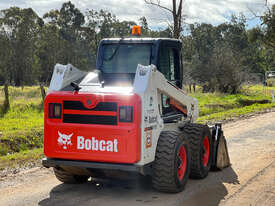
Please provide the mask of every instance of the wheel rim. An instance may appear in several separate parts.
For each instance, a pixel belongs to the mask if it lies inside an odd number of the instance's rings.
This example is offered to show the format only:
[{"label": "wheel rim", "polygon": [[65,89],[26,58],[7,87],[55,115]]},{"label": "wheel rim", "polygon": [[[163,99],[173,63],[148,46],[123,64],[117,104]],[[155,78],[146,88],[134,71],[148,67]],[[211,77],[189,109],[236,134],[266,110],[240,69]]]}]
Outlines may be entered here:
[{"label": "wheel rim", "polygon": [[206,135],[203,141],[203,154],[202,158],[203,164],[206,168],[207,165],[209,160],[210,148],[209,141],[209,137],[207,136]]},{"label": "wheel rim", "polygon": [[186,170],[187,160],[186,154],[186,150],[184,145],[183,144],[180,148],[178,155],[178,178],[180,181],[184,178]]}]

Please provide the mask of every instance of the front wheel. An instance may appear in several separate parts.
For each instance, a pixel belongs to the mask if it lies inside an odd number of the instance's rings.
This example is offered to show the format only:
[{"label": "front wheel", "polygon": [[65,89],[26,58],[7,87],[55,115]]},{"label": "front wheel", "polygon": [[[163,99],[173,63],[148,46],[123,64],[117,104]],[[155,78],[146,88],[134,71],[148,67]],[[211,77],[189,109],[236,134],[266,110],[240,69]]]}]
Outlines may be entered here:
[{"label": "front wheel", "polygon": [[153,164],[153,175],[152,180],[153,188],[159,191],[164,192],[169,192],[174,193],[182,191],[189,177],[190,169],[190,158],[189,145],[188,140],[185,134],[175,131],[165,131],[160,134],[158,142],[156,151],[155,160]]},{"label": "front wheel", "polygon": [[189,123],[191,124],[186,124],[183,129],[183,130],[188,136],[189,142],[190,140],[191,158],[191,170],[190,177],[194,178],[199,179],[203,178],[207,176],[210,169],[213,156],[213,143],[209,128],[207,125],[196,124],[192,123],[194,124]]}]

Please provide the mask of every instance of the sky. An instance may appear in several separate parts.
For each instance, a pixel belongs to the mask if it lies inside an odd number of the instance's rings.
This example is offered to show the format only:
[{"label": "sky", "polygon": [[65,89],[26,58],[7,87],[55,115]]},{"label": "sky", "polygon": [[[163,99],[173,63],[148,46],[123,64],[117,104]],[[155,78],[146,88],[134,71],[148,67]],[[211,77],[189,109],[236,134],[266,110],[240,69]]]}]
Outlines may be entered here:
[{"label": "sky", "polygon": [[[247,18],[248,28],[250,28],[260,24],[260,20],[254,17],[253,13],[259,16],[266,10],[265,0],[185,0],[183,6],[183,13],[186,14],[186,23],[202,22],[209,23],[216,25],[225,22],[229,21],[232,14],[237,14],[243,13]],[[101,9],[107,10],[116,15],[118,19],[122,20],[135,21],[138,23],[138,19],[143,16],[146,16],[150,28],[154,29],[166,27],[171,21],[171,14],[165,10],[144,3],[144,0],[71,0],[72,3],[84,13],[88,9],[100,10]],[[22,8],[31,8],[41,16],[48,11],[52,9],[60,9],[62,5],[66,0],[0,0],[0,10],[15,6]],[[159,0],[163,6],[171,8],[172,0]],[[275,4],[275,0],[267,0],[269,6]]]}]

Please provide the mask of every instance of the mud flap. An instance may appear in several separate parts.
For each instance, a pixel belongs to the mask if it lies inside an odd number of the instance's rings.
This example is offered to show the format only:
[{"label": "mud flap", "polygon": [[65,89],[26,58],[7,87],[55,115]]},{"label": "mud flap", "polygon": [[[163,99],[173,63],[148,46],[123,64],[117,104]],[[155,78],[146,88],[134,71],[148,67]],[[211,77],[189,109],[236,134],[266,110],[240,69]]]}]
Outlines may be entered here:
[{"label": "mud flap", "polygon": [[227,167],[231,165],[228,151],[227,144],[225,137],[224,137],[221,124],[217,124],[216,123],[215,128],[212,132],[213,143],[213,161],[211,167],[212,169],[217,170],[215,169],[220,169],[220,170]]}]

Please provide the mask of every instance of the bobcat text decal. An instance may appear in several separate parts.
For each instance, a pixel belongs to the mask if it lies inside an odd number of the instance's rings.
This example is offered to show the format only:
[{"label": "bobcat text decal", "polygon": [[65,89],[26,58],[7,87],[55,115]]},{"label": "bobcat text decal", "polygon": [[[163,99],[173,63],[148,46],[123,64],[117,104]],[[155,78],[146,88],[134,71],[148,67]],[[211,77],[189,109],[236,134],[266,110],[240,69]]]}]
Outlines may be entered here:
[{"label": "bobcat text decal", "polygon": [[118,141],[117,139],[105,141],[106,140],[99,140],[94,137],[90,138],[92,139],[86,138],[85,138],[82,136],[77,136],[77,149],[82,150],[103,151],[112,152],[118,152]]},{"label": "bobcat text decal", "polygon": [[63,149],[67,149],[67,146],[72,146],[71,139],[71,138],[73,134],[68,135],[64,134],[63,134],[58,131],[58,136],[59,134],[58,140],[57,140],[59,145],[63,147]]}]

